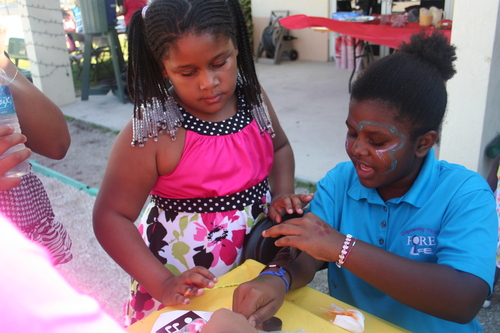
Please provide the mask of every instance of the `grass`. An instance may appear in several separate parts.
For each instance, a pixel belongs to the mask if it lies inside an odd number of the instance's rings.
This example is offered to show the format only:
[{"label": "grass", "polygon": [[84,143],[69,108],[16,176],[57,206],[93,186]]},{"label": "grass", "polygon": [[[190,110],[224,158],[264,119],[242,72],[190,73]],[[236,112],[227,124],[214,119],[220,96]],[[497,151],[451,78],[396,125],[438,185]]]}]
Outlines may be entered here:
[{"label": "grass", "polygon": [[[104,83],[108,84],[110,80],[115,80],[115,75],[114,73],[112,60],[110,52],[106,51],[101,53],[99,56],[98,64],[96,60],[93,60],[91,64],[90,83],[90,87],[98,87]],[[76,94],[78,97],[82,86],[82,76],[80,67],[76,64],[72,63],[73,78]],[[128,58],[127,40],[120,37],[120,42],[121,48],[123,53],[124,61],[127,62]],[[83,66],[83,58],[81,64]]]},{"label": "grass", "polygon": [[[98,64],[92,63],[90,73],[90,87],[96,87],[102,84],[102,82],[114,79],[114,74],[112,61],[108,55],[107,59],[102,61]],[[83,73],[76,63],[72,63],[72,69],[74,85],[77,97],[82,87],[82,79]]]},{"label": "grass", "polygon": [[310,182],[295,178],[295,188],[299,188],[306,189],[308,193],[313,193],[317,191],[316,183]]},{"label": "grass", "polygon": [[69,116],[66,115],[64,116],[67,121],[72,123],[76,125],[76,127],[83,129],[95,129],[104,133],[111,133],[117,135],[121,132],[118,130],[112,130],[104,126],[82,120]]}]

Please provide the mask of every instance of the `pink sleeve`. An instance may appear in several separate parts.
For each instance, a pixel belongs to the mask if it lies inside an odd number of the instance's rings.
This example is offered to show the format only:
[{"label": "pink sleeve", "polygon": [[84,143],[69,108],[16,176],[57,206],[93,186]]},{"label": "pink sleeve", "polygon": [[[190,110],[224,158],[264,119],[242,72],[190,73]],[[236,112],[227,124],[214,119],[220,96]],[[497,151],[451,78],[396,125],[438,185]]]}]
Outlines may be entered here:
[{"label": "pink sleeve", "polygon": [[125,332],[100,306],[93,298],[79,293],[63,278],[53,266],[48,252],[41,246],[30,241],[14,226],[0,213],[0,267],[2,267],[0,275],[0,293],[2,300],[0,304],[0,332],[70,332],[74,333],[101,332]]}]

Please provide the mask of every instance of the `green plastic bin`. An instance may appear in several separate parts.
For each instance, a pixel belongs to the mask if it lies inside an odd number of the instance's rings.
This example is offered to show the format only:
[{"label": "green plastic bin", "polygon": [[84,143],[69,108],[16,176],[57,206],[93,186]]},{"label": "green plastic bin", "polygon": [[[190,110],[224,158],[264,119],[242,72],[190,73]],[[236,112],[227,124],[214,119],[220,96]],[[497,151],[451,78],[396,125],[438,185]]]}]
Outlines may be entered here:
[{"label": "green plastic bin", "polygon": [[108,26],[116,26],[116,0],[79,0],[82,18],[83,28],[85,34],[96,34],[108,32]]}]

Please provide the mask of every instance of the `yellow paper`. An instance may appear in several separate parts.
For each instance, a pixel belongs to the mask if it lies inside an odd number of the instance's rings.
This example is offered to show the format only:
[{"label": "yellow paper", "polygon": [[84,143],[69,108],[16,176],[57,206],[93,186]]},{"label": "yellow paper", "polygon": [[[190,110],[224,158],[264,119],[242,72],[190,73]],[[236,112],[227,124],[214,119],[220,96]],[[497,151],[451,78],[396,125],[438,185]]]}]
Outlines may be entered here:
[{"label": "yellow paper", "polygon": [[[283,323],[283,331],[291,331],[305,329],[308,333],[325,332],[334,332],[345,333],[346,331],[329,322],[335,318],[320,308],[329,308],[332,302],[343,308],[357,309],[309,287],[302,288],[288,292],[284,303],[276,315]],[[231,308],[234,289],[240,284],[256,277],[265,266],[255,260],[247,260],[246,262],[230,272],[219,278],[219,281],[212,290],[206,289],[204,295],[191,298],[191,304],[184,306],[168,307],[156,312],[128,327],[127,331],[131,333],[149,333],[159,315],[165,311],[182,310],[215,311],[220,308]],[[401,328],[367,313],[361,311],[365,317],[365,332],[382,332],[386,333],[397,332],[409,332]]]}]

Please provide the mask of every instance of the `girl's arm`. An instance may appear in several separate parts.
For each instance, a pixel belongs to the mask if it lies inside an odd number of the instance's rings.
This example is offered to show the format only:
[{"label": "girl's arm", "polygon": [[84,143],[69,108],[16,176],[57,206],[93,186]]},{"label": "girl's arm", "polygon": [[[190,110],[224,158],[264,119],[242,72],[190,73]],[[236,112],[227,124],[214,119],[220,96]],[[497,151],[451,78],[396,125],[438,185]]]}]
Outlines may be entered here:
[{"label": "girl's arm", "polygon": [[399,256],[358,240],[344,267],[368,283],[397,300],[415,309],[442,319],[463,324],[470,322],[477,314],[489,292],[489,288],[486,282],[477,276],[441,264],[420,262]]},{"label": "girl's arm", "polygon": [[[481,307],[490,290],[487,283],[478,277],[442,264],[420,262],[399,256],[358,239],[342,269],[346,269],[361,279],[402,303],[415,309],[439,318],[459,323],[467,323],[473,319]],[[342,234],[311,212],[301,218],[288,220],[263,232],[264,237],[276,237],[280,235],[289,236],[281,238],[276,241],[276,246],[290,246],[298,248],[315,258],[329,262],[337,262],[346,235]]]},{"label": "girl's arm", "polygon": [[274,149],[274,163],[269,178],[273,198],[285,194],[294,194],[294,174],[295,168],[293,152],[290,144],[280,124],[273,107],[265,91],[262,88],[263,95],[268,108],[275,134],[273,141]]},{"label": "girl's arm", "polygon": [[[62,112],[59,107],[55,104],[23,75],[18,71],[16,78],[9,86],[13,96],[18,117],[22,132],[27,138],[26,146],[38,154],[54,159],[62,159],[66,154],[69,148],[71,140],[66,121]],[[16,74],[17,69],[13,63],[2,53],[0,56],[0,66],[6,73],[9,78],[13,78]]]},{"label": "girl's arm", "polygon": [[142,147],[131,147],[130,142],[132,137],[131,132],[131,123],[129,122],[117,137],[110,154],[104,177],[95,202],[93,213],[93,223],[95,235],[103,248],[125,271],[135,278],[154,296],[161,294],[160,287],[161,281],[173,276],[151,253],[142,239],[137,228],[134,223],[137,219],[146,200],[158,177],[154,147],[160,144],[151,142]]},{"label": "girl's arm", "polygon": [[195,296],[200,294],[189,285],[193,284],[201,288],[213,286],[214,276],[205,269],[198,268],[190,270],[176,277],[154,256],[145,244],[134,222],[137,220],[149,194],[156,182],[159,174],[159,166],[164,165],[157,151],[161,148],[171,153],[174,149],[177,142],[182,143],[182,139],[178,136],[177,141],[173,142],[167,134],[160,135],[158,142],[147,142],[144,147],[132,147],[130,143],[132,136],[132,126],[130,121],[118,136],[112,148],[105,174],[94,206],[93,217],[94,231],[99,242],[106,252],[128,273],[133,277],[155,298],[166,305],[187,304],[190,300],[182,295],[189,289]]}]

